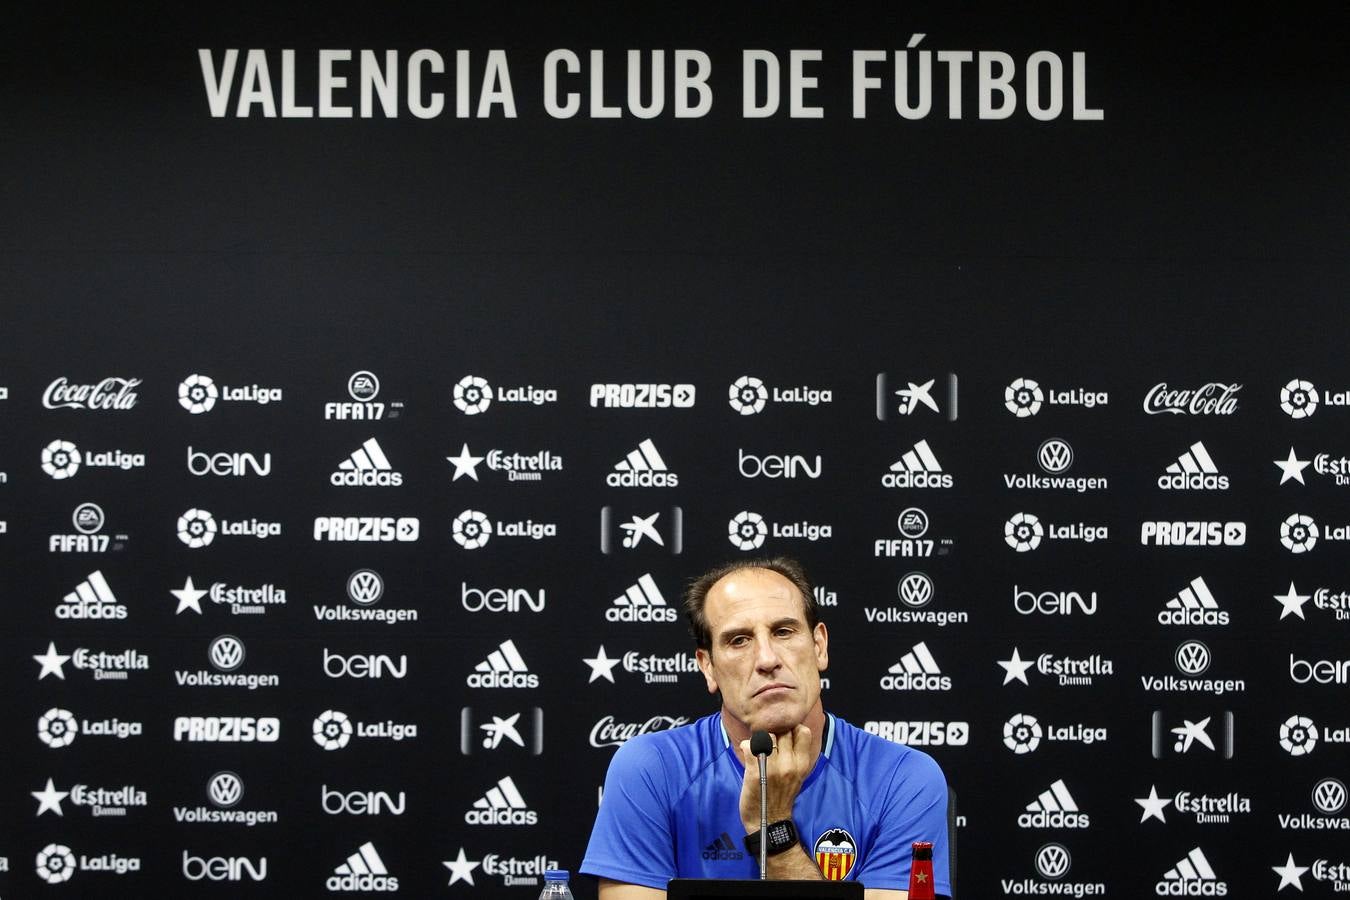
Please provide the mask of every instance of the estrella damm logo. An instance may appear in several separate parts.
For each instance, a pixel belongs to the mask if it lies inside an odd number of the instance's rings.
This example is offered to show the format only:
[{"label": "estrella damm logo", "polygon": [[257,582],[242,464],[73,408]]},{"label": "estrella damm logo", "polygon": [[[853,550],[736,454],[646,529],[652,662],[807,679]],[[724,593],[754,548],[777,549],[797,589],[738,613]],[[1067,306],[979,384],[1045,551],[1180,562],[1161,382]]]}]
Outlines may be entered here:
[{"label": "estrella damm logo", "polygon": [[833,828],[823,833],[814,844],[814,854],[817,865],[827,880],[836,881],[845,880],[857,862],[857,845],[851,835],[842,828]]}]

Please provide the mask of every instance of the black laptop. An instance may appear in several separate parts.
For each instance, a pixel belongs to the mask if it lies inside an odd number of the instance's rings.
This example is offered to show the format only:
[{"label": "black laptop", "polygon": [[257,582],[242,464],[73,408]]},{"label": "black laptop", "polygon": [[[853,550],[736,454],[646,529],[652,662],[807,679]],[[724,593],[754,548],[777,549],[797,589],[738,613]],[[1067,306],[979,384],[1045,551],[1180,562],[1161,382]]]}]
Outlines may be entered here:
[{"label": "black laptop", "polygon": [[667,900],[863,900],[865,887],[859,882],[830,881],[699,879],[676,878],[670,880],[667,887]]}]

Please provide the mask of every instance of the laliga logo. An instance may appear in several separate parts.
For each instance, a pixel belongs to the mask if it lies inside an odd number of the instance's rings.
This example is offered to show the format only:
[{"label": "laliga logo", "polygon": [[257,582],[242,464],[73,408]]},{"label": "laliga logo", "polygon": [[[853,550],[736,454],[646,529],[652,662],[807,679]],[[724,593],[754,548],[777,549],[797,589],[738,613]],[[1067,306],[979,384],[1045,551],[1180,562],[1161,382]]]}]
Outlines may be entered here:
[{"label": "laliga logo", "polygon": [[743,551],[757,549],[763,545],[767,536],[767,526],[763,517],[757,513],[743,510],[730,520],[728,535],[730,541],[734,546]]},{"label": "laliga logo", "polygon": [[180,405],[191,414],[196,415],[210,411],[215,405],[219,397],[219,390],[211,377],[193,374],[179,384],[178,393],[178,400]]},{"label": "laliga logo", "polygon": [[1310,382],[1298,379],[1292,379],[1280,391],[1280,405],[1282,410],[1293,419],[1302,419],[1312,416],[1316,411],[1319,403],[1318,396],[1315,386]]},{"label": "laliga logo", "polygon": [[1003,727],[1003,741],[1006,747],[1018,755],[1022,755],[1035,751],[1039,745],[1043,736],[1043,731],[1037,719],[1033,716],[1019,713],[1010,718]]},{"label": "laliga logo", "polygon": [[1044,394],[1036,381],[1030,379],[1018,378],[1005,388],[1005,407],[1018,418],[1024,418],[1036,415],[1040,410],[1045,399]]},{"label": "laliga logo", "polygon": [[483,378],[470,375],[462,378],[455,386],[453,390],[453,401],[456,408],[467,415],[475,415],[486,411],[491,404],[493,397],[493,391],[491,385]]},{"label": "laliga logo", "polygon": [[68,846],[53,843],[45,846],[36,857],[36,872],[47,884],[54,884],[66,882],[73,876],[76,866],[75,858],[71,850]]},{"label": "laliga logo", "polygon": [[58,708],[51,708],[42,715],[38,722],[38,737],[46,745],[54,749],[64,748],[73,742],[79,730],[78,724],[73,714],[66,710]]},{"label": "laliga logo", "polygon": [[345,713],[331,709],[325,711],[313,720],[312,737],[316,744],[326,751],[333,751],[346,747],[350,741],[353,733],[353,727],[349,718]]},{"label": "laliga logo", "polygon": [[729,404],[735,411],[744,416],[756,414],[763,410],[768,398],[768,393],[764,382],[759,378],[752,376],[741,376],[729,388]]},{"label": "laliga logo", "polygon": [[209,546],[215,538],[218,531],[217,523],[209,511],[195,508],[188,510],[177,519],[177,535],[180,541],[191,548],[197,549]]},{"label": "laliga logo", "polygon": [[1044,536],[1044,528],[1037,517],[1032,514],[1020,512],[1010,518],[1005,524],[1005,542],[1013,549],[1020,553],[1036,549],[1041,543]]},{"label": "laliga logo", "polygon": [[1283,546],[1292,553],[1301,554],[1309,551],[1315,547],[1319,537],[1319,529],[1314,519],[1310,516],[1299,514],[1291,514],[1282,522],[1280,530],[1280,539]]},{"label": "laliga logo", "polygon": [[1315,723],[1308,717],[1292,715],[1282,723],[1279,730],[1279,742],[1282,748],[1292,756],[1300,756],[1309,754],[1315,749],[1318,739],[1318,732]]},{"label": "laliga logo", "polygon": [[41,455],[41,465],[43,470],[47,475],[56,480],[63,480],[74,475],[80,467],[82,459],[80,452],[73,443],[63,440],[54,440],[45,447]]},{"label": "laliga logo", "polygon": [[479,511],[470,509],[462,512],[457,516],[452,525],[452,537],[459,546],[469,550],[479,549],[488,543],[492,535],[492,525],[487,516]]}]

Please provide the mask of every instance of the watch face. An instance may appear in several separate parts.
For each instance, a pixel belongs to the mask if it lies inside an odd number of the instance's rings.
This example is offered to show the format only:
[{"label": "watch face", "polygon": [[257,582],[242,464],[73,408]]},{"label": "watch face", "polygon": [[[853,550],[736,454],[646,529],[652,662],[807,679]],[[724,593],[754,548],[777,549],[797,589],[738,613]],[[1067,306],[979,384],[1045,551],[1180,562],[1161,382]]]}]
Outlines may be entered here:
[{"label": "watch face", "polygon": [[785,821],[771,824],[769,830],[770,847],[775,847],[792,841],[792,834],[789,826]]}]

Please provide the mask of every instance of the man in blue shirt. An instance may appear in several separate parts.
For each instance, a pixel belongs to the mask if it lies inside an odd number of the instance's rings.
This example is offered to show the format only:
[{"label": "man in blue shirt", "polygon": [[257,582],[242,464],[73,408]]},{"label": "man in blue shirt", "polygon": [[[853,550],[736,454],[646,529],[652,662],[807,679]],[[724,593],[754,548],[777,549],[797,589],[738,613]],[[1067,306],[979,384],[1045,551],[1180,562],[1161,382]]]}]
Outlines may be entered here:
[{"label": "man in blue shirt", "polygon": [[900,900],[907,896],[911,843],[931,840],[936,892],[949,893],[946,834],[946,784],[938,765],[924,753],[872,736],[822,710],[819,673],[828,667],[828,633],[817,617],[811,586],[799,563],[782,557],[733,563],[700,576],[689,588],[685,605],[697,646],[696,657],[710,692],[721,694],[721,711],[682,728],[635,737],[617,751],[607,774],[604,797],[580,872],[600,877],[600,900],[652,900],[662,898],[669,878],[753,878],[758,876],[759,806],[758,763],[748,750],[751,731],[764,730],[774,736],[775,750],[768,758],[769,879],[857,880],[865,884],[867,900]]}]

